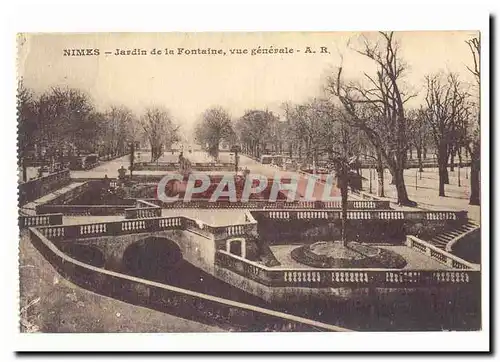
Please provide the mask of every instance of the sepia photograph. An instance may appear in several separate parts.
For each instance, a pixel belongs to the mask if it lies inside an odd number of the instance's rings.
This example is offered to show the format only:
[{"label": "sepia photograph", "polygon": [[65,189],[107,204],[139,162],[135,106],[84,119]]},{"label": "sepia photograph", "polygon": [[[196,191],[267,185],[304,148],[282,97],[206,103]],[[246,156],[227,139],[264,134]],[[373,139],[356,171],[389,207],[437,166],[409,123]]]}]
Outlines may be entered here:
[{"label": "sepia photograph", "polygon": [[480,331],[484,328],[481,287],[484,241],[481,237],[482,170],[481,159],[481,34],[480,30],[454,31],[401,31],[129,33],[17,33],[17,76],[19,272],[19,326],[21,334],[88,333],[334,332],[419,332]]}]

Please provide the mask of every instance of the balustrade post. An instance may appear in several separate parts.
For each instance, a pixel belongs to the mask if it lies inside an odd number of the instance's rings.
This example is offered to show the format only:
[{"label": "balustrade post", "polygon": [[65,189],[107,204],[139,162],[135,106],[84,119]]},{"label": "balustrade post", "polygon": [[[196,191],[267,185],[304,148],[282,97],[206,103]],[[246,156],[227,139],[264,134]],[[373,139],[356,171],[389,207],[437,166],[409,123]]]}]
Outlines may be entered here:
[{"label": "balustrade post", "polygon": [[431,255],[431,249],[427,244],[425,247],[425,254],[430,257]]}]

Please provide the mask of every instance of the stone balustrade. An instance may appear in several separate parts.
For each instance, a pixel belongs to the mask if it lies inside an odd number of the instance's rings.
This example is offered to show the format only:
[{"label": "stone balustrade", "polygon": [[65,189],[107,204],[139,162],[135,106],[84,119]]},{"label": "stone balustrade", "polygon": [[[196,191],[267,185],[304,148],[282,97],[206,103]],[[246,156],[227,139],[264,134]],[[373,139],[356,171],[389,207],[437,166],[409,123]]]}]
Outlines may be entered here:
[{"label": "stone balustrade", "polygon": [[[418,220],[422,221],[426,220],[461,221],[467,220],[467,211],[412,211],[390,210],[347,210],[347,220],[409,220],[413,221]],[[320,219],[331,220],[341,219],[341,210],[314,211],[306,210],[288,210],[284,211],[278,210],[255,210],[253,215],[259,215],[270,219],[293,220],[297,219],[308,220]]]},{"label": "stone balustrade", "polygon": [[[179,163],[171,162],[140,162],[134,164],[134,170],[139,171],[178,171],[180,166],[179,167]],[[235,167],[234,163],[191,163],[191,169],[195,171],[234,171]]]},{"label": "stone balustrade", "polygon": [[[272,202],[267,200],[250,200],[246,202],[233,202],[220,200],[212,202],[208,199],[194,199],[188,202],[181,200],[170,202],[162,202],[158,200],[147,199],[147,201],[152,202],[165,208],[192,208],[215,209],[341,209],[341,200],[327,201],[297,201],[293,202],[281,201]],[[347,209],[390,209],[390,202],[383,200],[348,200]]]},{"label": "stone balustrade", "polygon": [[216,254],[216,265],[258,282],[267,286],[278,287],[299,287],[318,288],[341,287],[355,287],[359,288],[368,287],[377,288],[435,286],[443,285],[472,283],[480,281],[480,273],[478,269],[457,267],[458,263],[451,265],[452,270],[410,270],[388,269],[355,269],[347,268],[343,269],[303,268],[271,268],[229,253],[223,250],[218,250]]},{"label": "stone balustrade", "polygon": [[[107,236],[128,234],[133,233],[152,232],[170,230],[187,230],[198,234],[212,240],[224,240],[230,237],[240,236],[244,237],[256,231],[257,221],[252,221],[237,225],[219,226],[210,225],[198,220],[182,216],[173,216],[164,218],[159,217],[155,218],[135,219],[131,219],[98,223],[71,225],[49,226],[37,228],[43,235],[54,240],[69,239],[85,237]],[[149,210],[146,208],[137,210]]]},{"label": "stone balustrade", "polygon": [[92,216],[115,215],[124,215],[126,210],[130,209],[130,205],[58,205],[45,204],[41,205],[37,205],[36,209],[37,213],[41,214],[54,213],[62,213],[63,215],[82,216]]},{"label": "stone balustrade", "polygon": [[63,216],[62,212],[57,214],[53,214],[33,215],[23,215],[19,216],[18,220],[20,229],[23,229],[29,227],[38,226],[61,225],[63,220]]},{"label": "stone balustrade", "polygon": [[136,208],[131,208],[125,209],[125,219],[137,219],[152,218],[156,218],[161,217],[161,207],[149,202],[142,200],[136,200]]},{"label": "stone balustrade", "polygon": [[456,269],[471,270],[469,269],[477,270],[477,265],[469,262],[458,257],[431,244],[412,235],[407,235],[406,240],[406,245],[411,248],[420,252],[452,268]]}]

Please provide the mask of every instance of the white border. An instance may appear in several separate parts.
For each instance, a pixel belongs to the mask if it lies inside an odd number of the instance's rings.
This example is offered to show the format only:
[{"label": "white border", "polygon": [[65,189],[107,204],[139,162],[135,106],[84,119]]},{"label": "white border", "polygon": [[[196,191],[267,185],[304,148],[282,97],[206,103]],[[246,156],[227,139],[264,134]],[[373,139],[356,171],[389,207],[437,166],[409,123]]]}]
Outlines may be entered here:
[{"label": "white border", "polygon": [[[149,2],[111,1],[106,4],[102,1],[86,0],[77,6],[66,1],[54,1],[52,5],[15,3],[15,13],[8,7],[1,22],[7,26],[2,33],[2,52],[2,70],[6,76],[1,78],[2,95],[0,99],[3,111],[2,154],[3,165],[11,170],[15,169],[15,48],[15,33],[61,31],[83,32],[98,31],[273,31],[296,30],[304,31],[367,30],[482,30],[482,102],[482,148],[483,271],[489,271],[489,126],[489,83],[488,14],[476,3],[467,2],[465,7],[453,2],[443,5],[433,1],[420,1],[410,6],[394,0],[390,6],[382,2],[344,5],[333,4],[285,2],[253,1],[243,5],[228,1],[221,4],[188,2],[178,5],[151,6]],[[2,232],[7,249],[2,255],[3,275],[8,282],[2,304],[8,336],[14,336],[14,340],[2,339],[14,350],[71,350],[157,351],[176,350],[194,351],[225,350],[231,351],[261,349],[265,351],[334,350],[366,351],[447,350],[459,351],[474,350],[487,350],[489,345],[489,274],[483,272],[483,328],[482,332],[368,333],[319,333],[309,334],[297,333],[251,334],[247,333],[171,334],[18,334],[18,307],[13,295],[18,290],[17,281],[12,277],[17,274],[17,215],[15,198],[16,176],[11,172],[2,179]]]}]

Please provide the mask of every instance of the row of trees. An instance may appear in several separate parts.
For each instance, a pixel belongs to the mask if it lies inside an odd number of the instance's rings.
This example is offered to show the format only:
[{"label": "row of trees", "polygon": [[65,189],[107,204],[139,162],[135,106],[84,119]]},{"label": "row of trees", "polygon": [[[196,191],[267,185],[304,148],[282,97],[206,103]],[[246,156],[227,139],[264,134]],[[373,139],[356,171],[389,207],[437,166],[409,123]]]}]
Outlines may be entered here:
[{"label": "row of trees", "polygon": [[469,84],[461,80],[457,74],[443,72],[426,76],[420,104],[410,106],[409,101],[418,96],[407,87],[404,81],[409,69],[400,55],[400,45],[391,33],[380,32],[378,42],[365,40],[362,48],[353,50],[371,60],[375,66],[374,74],[364,73],[362,79],[345,79],[342,64],[326,79],[324,97],[299,104],[283,104],[283,119],[269,110],[249,110],[240,118],[232,120],[228,112],[219,107],[205,111],[196,128],[196,140],[213,155],[217,154],[221,142],[239,143],[245,153],[258,157],[265,151],[285,153],[315,165],[323,155],[332,160],[341,155],[347,159],[353,156],[369,158],[375,162],[379,183],[379,195],[384,196],[384,169],[388,169],[392,176],[392,183],[396,186],[398,202],[403,205],[414,205],[408,196],[403,175],[409,157],[415,149],[420,166],[430,149],[434,150],[439,170],[439,196],[445,196],[445,186],[448,182],[448,166],[453,167],[456,156],[462,163],[463,151],[469,156],[471,161],[471,188],[470,203],[476,205],[480,203],[480,124],[479,101],[480,71],[479,65],[480,43],[478,38],[473,38],[464,45],[470,47],[474,66],[468,69],[475,76],[476,84]]},{"label": "row of trees", "polygon": [[79,89],[55,87],[39,95],[24,86],[21,80],[18,90],[18,140],[19,160],[24,162],[27,158],[47,163],[61,160],[66,157],[76,156],[89,153],[97,153],[101,156],[106,155],[115,156],[127,153],[131,143],[147,141],[151,148],[151,161],[157,160],[161,155],[165,147],[169,147],[180,138],[178,129],[169,111],[160,107],[147,108],[143,115],[139,117],[126,107],[122,106],[111,106],[104,111],[98,110],[88,95]]}]

